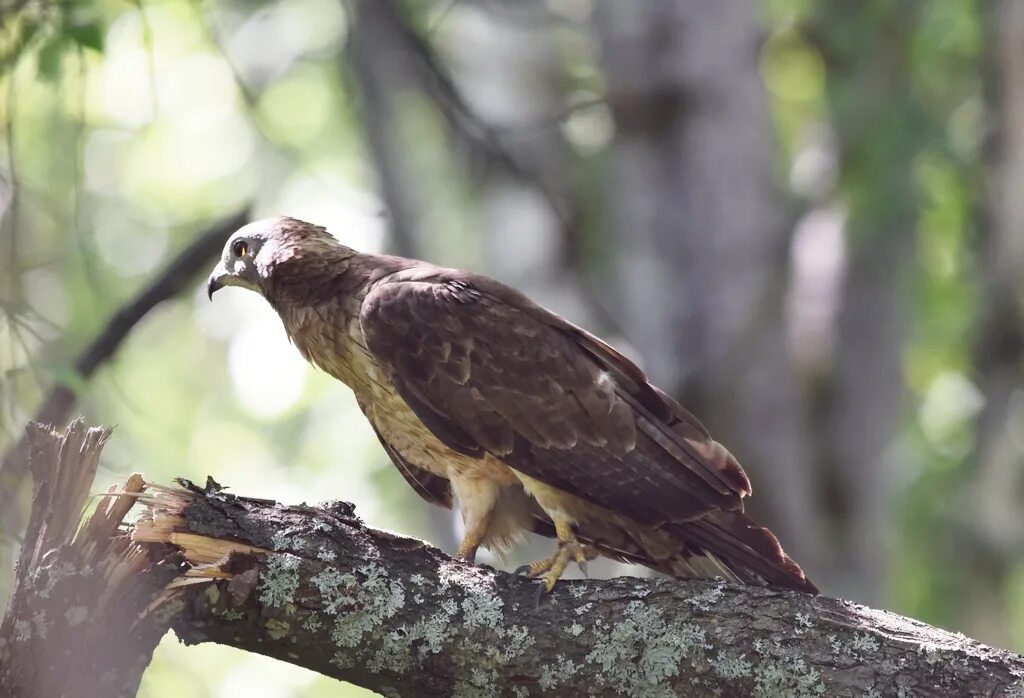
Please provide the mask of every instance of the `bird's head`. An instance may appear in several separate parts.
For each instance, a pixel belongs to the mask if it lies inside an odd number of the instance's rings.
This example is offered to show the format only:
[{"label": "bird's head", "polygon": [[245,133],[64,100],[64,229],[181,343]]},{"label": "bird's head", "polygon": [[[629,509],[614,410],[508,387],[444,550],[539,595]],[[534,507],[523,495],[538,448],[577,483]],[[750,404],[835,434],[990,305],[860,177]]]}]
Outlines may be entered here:
[{"label": "bird's head", "polygon": [[275,277],[275,271],[290,260],[307,256],[323,255],[327,252],[350,251],[338,243],[324,228],[292,218],[276,217],[261,220],[247,224],[231,235],[224,247],[221,258],[208,279],[207,292],[211,299],[214,292],[226,286],[235,286],[248,289],[267,297]]}]

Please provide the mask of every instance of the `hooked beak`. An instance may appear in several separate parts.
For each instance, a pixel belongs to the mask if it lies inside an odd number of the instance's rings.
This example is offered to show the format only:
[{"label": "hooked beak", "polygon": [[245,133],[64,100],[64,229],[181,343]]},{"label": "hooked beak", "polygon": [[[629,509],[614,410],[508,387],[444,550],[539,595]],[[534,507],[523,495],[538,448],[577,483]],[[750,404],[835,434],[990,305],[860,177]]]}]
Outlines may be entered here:
[{"label": "hooked beak", "polygon": [[215,268],[209,277],[207,285],[208,298],[212,301],[213,293],[224,286],[223,278],[229,274],[222,260]]}]

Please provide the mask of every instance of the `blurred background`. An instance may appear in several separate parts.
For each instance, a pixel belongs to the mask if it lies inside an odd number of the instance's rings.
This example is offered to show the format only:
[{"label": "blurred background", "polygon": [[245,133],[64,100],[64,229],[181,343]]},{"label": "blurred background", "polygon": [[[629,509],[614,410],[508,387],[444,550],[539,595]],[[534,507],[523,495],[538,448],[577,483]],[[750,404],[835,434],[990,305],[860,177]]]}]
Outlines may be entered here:
[{"label": "blurred background", "polygon": [[[1024,160],[1024,4],[1010,0],[750,0],[619,2],[612,0],[78,0],[64,3],[0,0],[0,447],[9,450],[55,385],[68,414],[118,426],[101,465],[97,491],[135,469],[154,481],[212,476],[237,492],[289,502],[349,499],[367,522],[454,549],[460,521],[420,501],[388,461],[345,387],[308,367],[286,340],[278,318],[257,295],[230,289],[208,303],[203,283],[220,238],[179,293],[157,306],[84,372],[81,353],[117,313],[209,228],[236,214],[297,216],[326,226],[348,245],[482,271],[511,284],[627,351],[734,451],[755,483],[751,511],[770,526],[825,593],[895,610],[1002,647],[1024,651]],[[143,681],[142,696],[210,695],[363,695],[367,693],[273,661],[212,645],[186,649],[168,636]],[[30,489],[7,460],[0,474],[0,599],[5,598]],[[509,568],[546,552],[547,544],[487,563]]]}]

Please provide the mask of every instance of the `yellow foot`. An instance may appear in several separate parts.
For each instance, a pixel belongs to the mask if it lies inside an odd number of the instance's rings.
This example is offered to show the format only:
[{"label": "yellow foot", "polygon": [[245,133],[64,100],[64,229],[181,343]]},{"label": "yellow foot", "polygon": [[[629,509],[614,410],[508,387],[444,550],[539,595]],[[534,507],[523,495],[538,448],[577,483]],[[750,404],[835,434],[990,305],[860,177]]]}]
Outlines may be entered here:
[{"label": "yellow foot", "polygon": [[589,560],[596,556],[595,552],[581,544],[573,538],[568,540],[560,540],[558,549],[555,554],[545,559],[529,565],[526,572],[526,576],[532,578],[543,577],[545,590],[550,593],[571,561],[575,561],[582,566]]},{"label": "yellow foot", "polygon": [[468,544],[464,541],[455,554],[455,557],[471,564],[475,562],[475,558],[478,548],[478,544]]}]

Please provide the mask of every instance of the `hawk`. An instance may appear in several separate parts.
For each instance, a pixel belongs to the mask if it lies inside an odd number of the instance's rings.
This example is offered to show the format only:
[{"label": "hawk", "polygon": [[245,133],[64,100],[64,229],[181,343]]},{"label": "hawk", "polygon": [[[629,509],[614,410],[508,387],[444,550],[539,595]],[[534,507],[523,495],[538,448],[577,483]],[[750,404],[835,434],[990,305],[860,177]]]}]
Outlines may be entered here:
[{"label": "hawk", "polygon": [[743,514],[743,501],[752,488],[740,464],[689,412],[650,382],[640,368],[605,342],[490,277],[400,257],[361,253],[342,245],[323,228],[285,216],[247,224],[231,236],[208,282],[208,296],[223,286],[239,286],[261,294],[279,315],[290,339],[307,360],[348,386],[396,467],[421,498],[449,509],[457,499],[466,529],[456,555],[472,562],[480,545],[506,552],[530,531],[559,540],[555,553],[527,569],[550,590],[572,560],[580,563],[599,555],[641,564],[676,577],[723,578],[742,583],[774,585],[813,593],[817,590],[770,532]]}]

